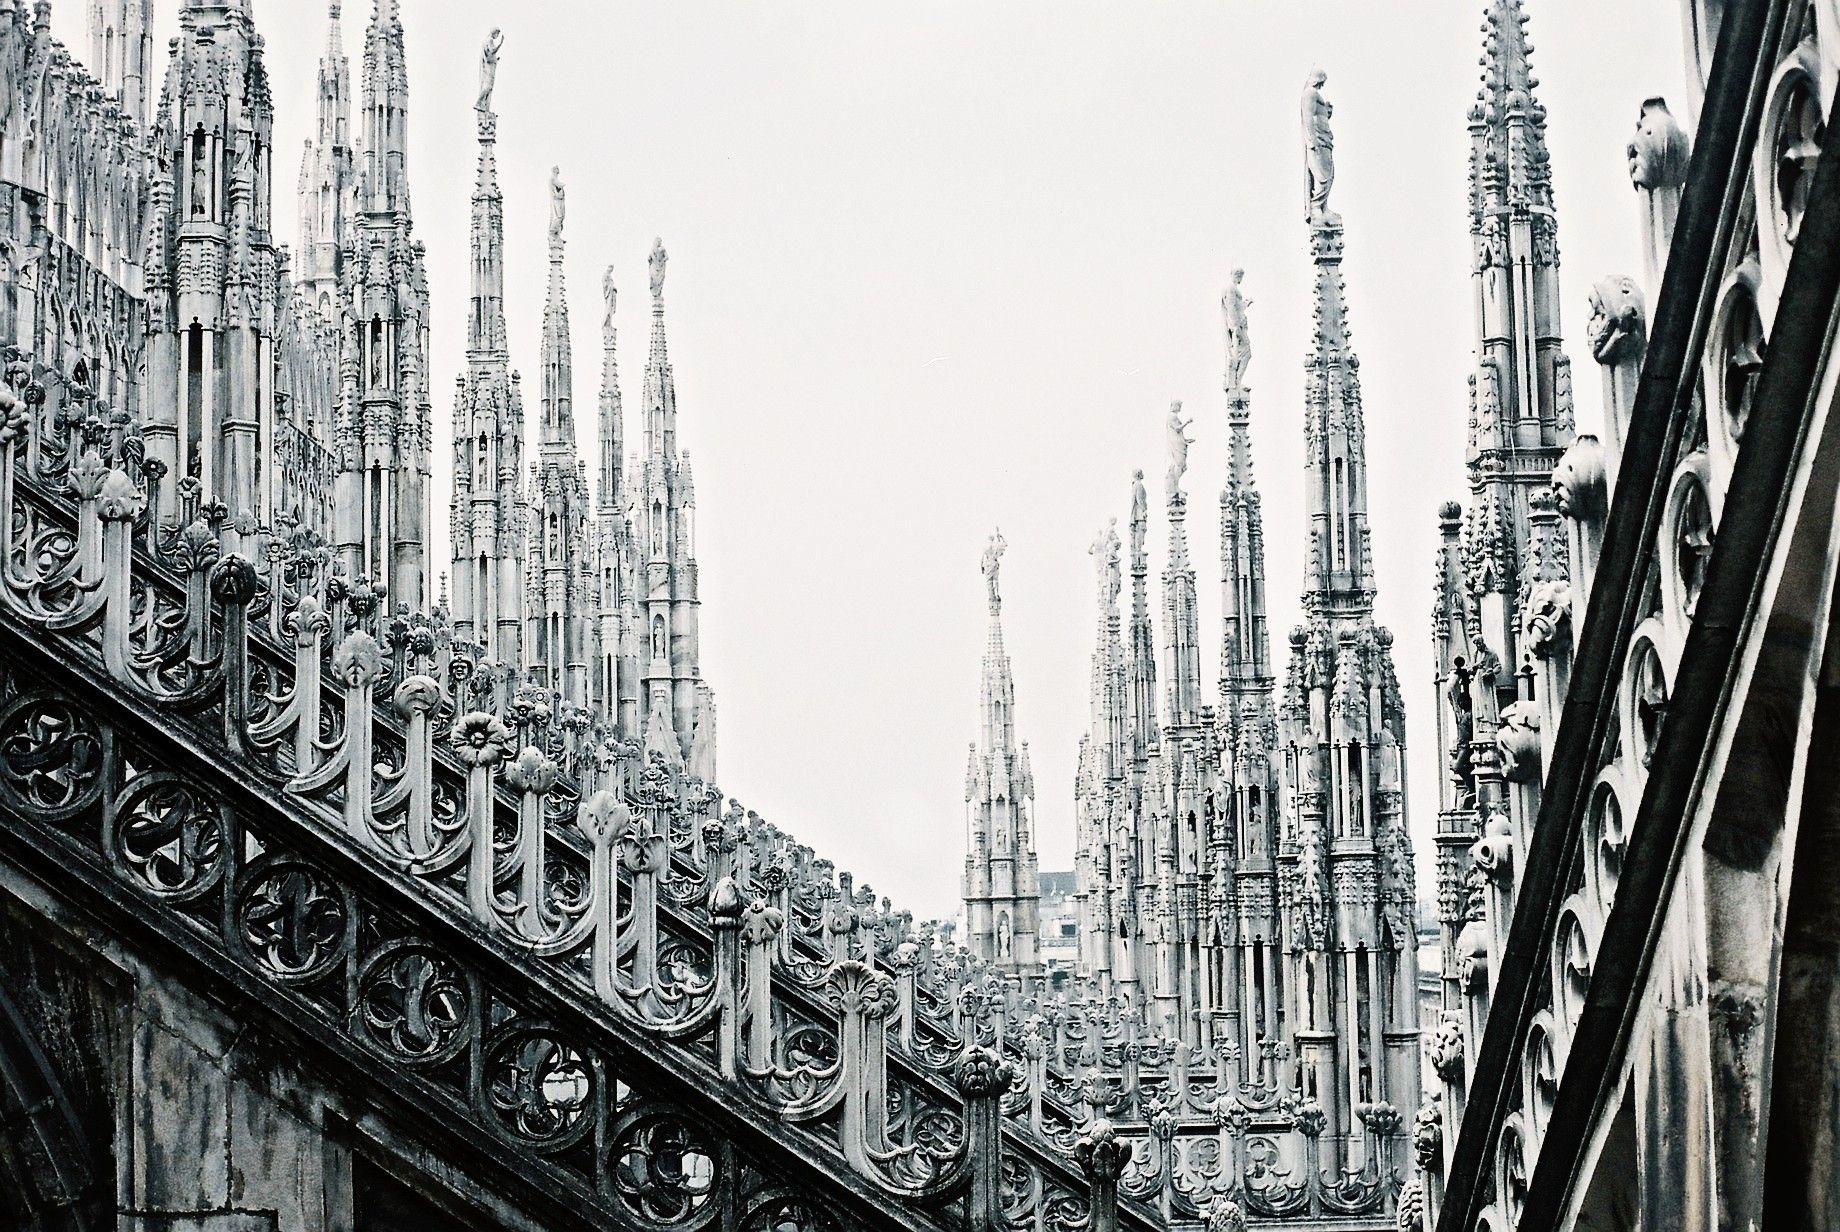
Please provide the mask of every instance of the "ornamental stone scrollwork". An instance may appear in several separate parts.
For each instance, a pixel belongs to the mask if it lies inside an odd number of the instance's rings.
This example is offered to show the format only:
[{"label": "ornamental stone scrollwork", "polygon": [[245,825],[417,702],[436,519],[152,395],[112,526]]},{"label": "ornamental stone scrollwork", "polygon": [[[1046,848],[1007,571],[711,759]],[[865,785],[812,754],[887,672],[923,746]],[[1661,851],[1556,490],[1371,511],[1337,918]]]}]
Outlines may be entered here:
[{"label": "ornamental stone scrollwork", "polygon": [[220,882],[228,867],[229,841],[221,811],[211,798],[177,777],[148,775],[134,781],[116,800],[112,846],[121,871],[153,894],[176,900],[193,899],[211,890]]},{"label": "ornamental stone scrollwork", "polygon": [[1074,1150],[1075,1160],[1091,1182],[1115,1184],[1121,1175],[1130,1156],[1129,1148],[1118,1136],[1114,1125],[1102,1116],[1094,1119],[1077,1140]]},{"label": "ornamental stone scrollwork", "polygon": [[495,715],[475,711],[461,716],[453,725],[452,740],[456,755],[463,765],[473,768],[483,768],[492,766],[503,760],[511,744],[512,735],[507,725]]},{"label": "ornamental stone scrollwork", "polygon": [[[1443,1131],[1442,1096],[1431,1099],[1421,1105],[1414,1124],[1414,1149],[1416,1162],[1420,1170],[1431,1170],[1443,1156]],[[1454,1076],[1445,1076],[1440,1068],[1439,1074],[1446,1082],[1454,1081]]]},{"label": "ornamental stone scrollwork", "polygon": [[358,1019],[366,1039],[383,1054],[404,1064],[438,1064],[453,1058],[470,1040],[473,996],[465,972],[434,946],[418,941],[399,941],[379,949],[365,960],[358,977]]},{"label": "ornamental stone scrollwork", "polygon": [[1607,513],[1606,477],[1601,446],[1594,436],[1579,436],[1566,451],[1553,473],[1553,485],[1559,513],[1573,520],[1600,523]]},{"label": "ornamental stone scrollwork", "polygon": [[1654,642],[1644,637],[1630,654],[1629,687],[1632,733],[1635,752],[1641,765],[1647,766],[1653,754],[1668,704],[1669,689],[1666,671]]},{"label": "ornamental stone scrollwork", "polygon": [[307,982],[328,973],[341,961],[348,949],[352,911],[343,888],[311,864],[287,857],[265,857],[251,864],[241,876],[232,913],[237,924],[234,935],[248,961],[272,979]]},{"label": "ornamental stone scrollwork", "polygon": [[1687,470],[1680,478],[1673,496],[1671,512],[1671,553],[1676,601],[1683,617],[1690,620],[1695,612],[1711,555],[1714,536],[1713,515],[1703,481],[1695,471]]},{"label": "ornamental stone scrollwork", "polygon": [[83,709],[63,699],[45,695],[29,695],[11,700],[0,713],[0,788],[17,806],[54,820],[75,815],[94,801],[101,788],[100,773],[102,762],[101,731]]},{"label": "ornamental stone scrollwork", "polygon": [[597,1073],[581,1053],[551,1030],[537,1027],[515,1027],[503,1032],[488,1044],[484,1056],[482,1081],[495,1127],[509,1139],[544,1153],[560,1151],[579,1141],[593,1123],[588,1114],[596,1091]]},{"label": "ornamental stone scrollwork", "polygon": [[1775,235],[1784,248],[1792,248],[1799,236],[1819,158],[1824,131],[1824,114],[1817,82],[1819,57],[1806,42],[1784,67],[1775,88],[1768,123],[1768,147],[1759,156],[1770,159],[1768,193],[1761,194],[1768,202]]},{"label": "ornamental stone scrollwork", "polygon": [[668,1112],[642,1112],[617,1128],[609,1152],[609,1168],[613,1189],[624,1207],[649,1226],[677,1228],[699,1225],[711,1213],[710,1205],[718,1180],[718,1160],[713,1147],[684,1119]]}]

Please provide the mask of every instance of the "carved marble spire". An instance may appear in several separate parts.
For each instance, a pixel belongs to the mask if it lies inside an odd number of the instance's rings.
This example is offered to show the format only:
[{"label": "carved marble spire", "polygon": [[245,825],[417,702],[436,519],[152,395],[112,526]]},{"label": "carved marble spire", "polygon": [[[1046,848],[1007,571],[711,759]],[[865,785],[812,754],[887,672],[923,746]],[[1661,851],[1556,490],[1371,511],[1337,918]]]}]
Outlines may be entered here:
[{"label": "carved marble spire", "polygon": [[566,197],[559,168],[552,168],[549,188],[551,201],[548,240],[548,281],[542,329],[541,353],[542,357],[541,396],[543,412],[539,439],[542,444],[566,444],[572,452],[575,440],[572,406],[572,353],[564,267],[565,243],[563,224]]},{"label": "carved marble spire", "polygon": [[[503,200],[496,173],[496,114],[490,108],[490,85],[483,87],[476,111],[479,149],[475,185],[472,199],[471,260],[471,308],[467,333],[469,354],[502,353],[508,349],[504,312],[503,223]],[[482,74],[493,73],[504,42],[503,35],[495,29],[486,41],[481,58]]]},{"label": "carved marble spire", "polygon": [[90,0],[88,30],[92,44],[88,68],[96,74],[105,92],[117,100],[122,111],[143,130],[147,123],[150,78],[153,71],[153,0]]},{"label": "carved marble spire", "polygon": [[408,87],[402,25],[397,0],[376,0],[367,32],[363,66],[364,176],[365,210],[407,212],[410,207],[406,168]]},{"label": "carved marble spire", "polygon": [[550,685],[572,704],[587,705],[597,659],[593,638],[599,607],[590,531],[590,505],[586,469],[577,452],[572,393],[572,352],[564,267],[566,198],[559,168],[551,168],[548,234],[549,278],[542,328],[541,419],[537,460],[532,471],[533,518],[530,532],[526,640],[532,666],[546,672]]},{"label": "carved marble spire", "polygon": [[1526,15],[1520,0],[1486,0],[1483,24],[1482,80],[1470,118],[1472,133],[1483,137],[1471,165],[1472,211],[1506,203],[1550,213],[1552,206],[1550,163],[1545,141],[1546,112],[1535,97],[1538,80],[1532,72]]},{"label": "carved marble spire", "polygon": [[1008,657],[1004,649],[1001,620],[1000,565],[1007,545],[999,530],[992,534],[983,553],[981,569],[986,584],[988,621],[980,697],[983,746],[987,750],[1014,751],[1014,725],[1013,716],[1014,690]]},{"label": "carved marble spire", "polygon": [[[1358,359],[1351,345],[1344,281],[1342,275],[1343,229],[1340,217],[1311,196],[1310,243],[1315,272],[1313,340],[1306,361],[1306,467],[1311,549],[1305,592],[1306,606],[1343,612],[1371,611],[1373,582],[1368,545],[1365,442]],[[1320,98],[1324,75],[1318,71],[1305,91],[1305,113],[1318,109],[1326,133],[1329,104]],[[1312,170],[1313,193],[1317,174]]]},{"label": "carved marble spire", "polygon": [[1262,686],[1269,691],[1271,680],[1265,589],[1264,545],[1260,499],[1254,482],[1250,442],[1250,395],[1242,380],[1250,353],[1248,304],[1238,289],[1243,271],[1235,270],[1222,302],[1227,325],[1226,407],[1229,432],[1227,480],[1220,494],[1220,548],[1223,633],[1220,676],[1222,705],[1231,720],[1238,714],[1236,698],[1249,688]]},{"label": "carved marble spire", "polygon": [[973,952],[1004,970],[1031,973],[1038,969],[1039,881],[1032,824],[1034,789],[1026,746],[1016,740],[1014,680],[1002,636],[999,575],[1006,544],[999,530],[988,541],[981,560],[989,620],[980,687],[980,740],[972,747],[967,796],[968,850],[963,888]]},{"label": "carved marble spire", "polygon": [[[1527,541],[1528,494],[1542,487],[1574,434],[1571,365],[1562,349],[1557,234],[1545,133],[1546,112],[1537,99],[1525,15],[1519,0],[1489,0],[1485,7],[1481,85],[1468,117],[1471,140],[1470,201],[1477,319],[1469,449],[1472,497],[1464,536],[1469,572],[1487,591],[1506,597],[1519,591],[1519,547]],[[1516,663],[1510,619],[1498,600],[1480,631],[1503,663]]]},{"label": "carved marble spire", "polygon": [[300,236],[296,270],[308,301],[333,317],[331,301],[337,296],[341,261],[340,244],[345,233],[354,172],[351,139],[349,62],[342,49],[340,1],[332,0],[328,5],[327,45],[319,63],[315,135],[305,144],[298,186]]},{"label": "carved marble spire", "polygon": [[1169,544],[1164,579],[1164,631],[1167,657],[1165,674],[1169,723],[1180,727],[1199,722],[1200,698],[1199,636],[1195,572],[1189,557],[1186,530],[1186,497],[1179,486],[1186,470],[1190,440],[1186,434],[1189,423],[1181,417],[1181,402],[1173,402],[1167,415],[1170,457],[1167,479],[1168,495]]},{"label": "carved marble spire", "polygon": [[602,331],[602,364],[599,409],[599,435],[600,457],[597,512],[603,518],[621,517],[624,509],[622,482],[625,467],[622,400],[617,359],[617,330],[615,314],[618,293],[613,267],[609,265],[604,274],[603,283],[604,313]]},{"label": "carved marble spire", "polygon": [[643,604],[651,644],[643,675],[649,700],[646,722],[648,747],[673,740],[687,759],[697,744],[697,730],[710,693],[700,676],[698,573],[694,537],[694,496],[688,454],[679,448],[675,384],[666,339],[663,296],[668,257],[661,240],[655,242],[648,262],[652,309],[652,330],[642,393],[645,439],[639,463],[639,485],[631,494],[637,509],[639,558],[647,562]]},{"label": "carved marble spire", "polygon": [[652,320],[650,346],[645,373],[643,397],[647,426],[647,453],[658,456],[674,455],[676,451],[676,415],[674,382],[667,348],[663,295],[668,256],[661,240],[657,239],[648,261],[652,307]]},{"label": "carved marble spire", "polygon": [[1148,602],[1148,513],[1143,471],[1134,471],[1129,529],[1129,553],[1132,593],[1127,670],[1132,780],[1134,787],[1142,783],[1148,750],[1158,742],[1158,713],[1156,699],[1156,655],[1152,623]]},{"label": "carved marble spire", "polygon": [[[524,561],[528,516],[522,493],[524,415],[518,378],[510,371],[504,301],[504,204],[496,173],[496,115],[490,109],[489,84],[474,107],[480,153],[472,198],[470,304],[467,328],[467,371],[461,376],[454,404],[454,496],[451,515],[453,610],[456,635],[483,641],[489,657],[505,667],[521,667],[523,656]],[[482,80],[493,74],[505,40],[496,29],[486,40],[481,58]]]}]

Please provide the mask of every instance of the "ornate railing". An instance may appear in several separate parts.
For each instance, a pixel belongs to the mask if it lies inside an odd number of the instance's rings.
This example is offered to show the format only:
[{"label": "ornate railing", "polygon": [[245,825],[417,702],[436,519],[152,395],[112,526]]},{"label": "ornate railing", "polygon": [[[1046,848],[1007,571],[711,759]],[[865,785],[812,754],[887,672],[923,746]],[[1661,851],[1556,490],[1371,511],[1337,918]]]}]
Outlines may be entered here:
[{"label": "ornate railing", "polygon": [[[565,705],[453,638],[442,615],[387,615],[369,583],[343,577],[328,547],[300,527],[269,533],[209,502],[189,480],[175,485],[178,509],[157,508],[158,464],[144,459],[136,426],[70,386],[49,402],[29,360],[13,354],[0,400],[1,613],[90,688],[105,688],[305,827],[272,845],[294,852],[309,832],[419,896],[448,924],[518,957],[537,984],[565,993],[592,1018],[732,1093],[722,1098],[876,1199],[920,1216],[1046,1229],[1327,1215],[1385,1217],[1397,1191],[1398,1114],[1384,1104],[1361,1110],[1369,1141],[1329,1152],[1360,1167],[1322,1167],[1321,1111],[1287,1091],[1277,1050],[1246,1069],[1227,1051],[1196,1064],[1186,1049],[1139,1037],[1126,1007],[1090,995],[1039,1001],[957,951],[737,804],[614,738],[597,715]],[[154,811],[136,832],[141,870],[130,864],[111,820],[89,834],[87,853],[165,906],[211,900],[226,961],[256,963],[242,909],[277,911],[314,976],[265,969],[293,995],[344,970],[344,1002],[319,1006],[372,1053],[395,1041],[403,1066],[458,1064],[459,1048],[475,1071],[471,1085],[447,1092],[497,1134],[522,1141],[547,1167],[577,1156],[517,1126],[566,1119],[569,1133],[604,1141],[621,1105],[570,1081],[530,1082],[510,1123],[486,1079],[500,1022],[471,1018],[484,991],[463,968],[437,970],[427,943],[398,960],[320,932],[364,918],[366,903],[310,859],[279,880],[244,860],[266,821],[139,778],[119,759],[108,764],[130,807]],[[55,729],[52,697],[19,687],[7,714],[0,738],[28,751]],[[367,1035],[369,987],[414,994],[380,1039]],[[544,1066],[595,1072],[588,1040],[556,1040]],[[583,1200],[607,1201],[606,1177],[577,1159]],[[119,818],[123,796],[84,803]],[[161,891],[148,878],[181,878],[181,889]]]}]

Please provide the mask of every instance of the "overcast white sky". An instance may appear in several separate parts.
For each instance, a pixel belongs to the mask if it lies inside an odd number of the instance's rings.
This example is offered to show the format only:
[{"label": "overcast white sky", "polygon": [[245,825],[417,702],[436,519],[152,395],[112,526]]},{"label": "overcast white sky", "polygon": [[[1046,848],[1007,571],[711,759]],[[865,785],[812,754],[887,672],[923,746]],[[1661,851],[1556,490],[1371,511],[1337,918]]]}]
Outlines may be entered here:
[{"label": "overcast white sky", "polygon": [[[966,743],[975,735],[984,614],[978,556],[994,525],[1009,541],[1002,582],[1021,733],[1032,744],[1042,868],[1070,867],[1075,746],[1085,724],[1094,588],[1086,547],[1106,518],[1126,514],[1131,469],[1161,473],[1166,404],[1179,397],[1196,416],[1188,486],[1210,681],[1218,669],[1217,497],[1226,453],[1219,298],[1228,270],[1243,265],[1252,314],[1255,459],[1266,508],[1274,654],[1283,655],[1301,578],[1301,367],[1311,321],[1297,99],[1312,66],[1328,71],[1354,338],[1363,362],[1380,619],[1393,629],[1408,711],[1412,821],[1427,878],[1435,807],[1429,618],[1437,503],[1463,494],[1462,422],[1472,342],[1466,203],[1466,114],[1477,84],[1481,0],[1215,0],[1211,3],[818,2],[637,4],[602,0],[401,0],[410,60],[410,180],[433,293],[438,529],[444,540],[452,378],[461,369],[478,45],[494,25],[507,35],[496,94],[510,261],[507,295],[513,351],[535,397],[549,166],[567,181],[578,428],[590,448],[599,368],[600,270],[620,269],[624,392],[635,419],[646,344],[644,257],[659,234],[672,254],[666,297],[683,439],[696,467],[705,673],[718,691],[723,788],[921,915],[955,911],[964,846],[962,790]],[[1582,340],[1588,285],[1607,272],[1639,273],[1634,202],[1621,152],[1645,96],[1682,92],[1678,0],[1528,0],[1560,210],[1565,326],[1584,424],[1597,420],[1596,373]],[[326,7],[320,0],[254,0],[276,98],[280,237],[294,243],[293,173],[310,125]],[[355,91],[370,0],[345,0]],[[57,0],[57,32],[84,56],[83,5]],[[178,3],[157,0],[162,49]]]}]

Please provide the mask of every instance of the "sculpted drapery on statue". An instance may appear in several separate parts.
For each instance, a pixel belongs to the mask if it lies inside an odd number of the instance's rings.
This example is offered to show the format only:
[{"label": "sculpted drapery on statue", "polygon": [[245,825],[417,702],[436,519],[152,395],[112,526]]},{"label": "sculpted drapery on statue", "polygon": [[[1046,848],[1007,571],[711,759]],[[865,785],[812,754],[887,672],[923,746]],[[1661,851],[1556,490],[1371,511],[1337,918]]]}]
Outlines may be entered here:
[{"label": "sculpted drapery on statue", "polygon": [[1141,556],[1145,549],[1145,529],[1147,525],[1147,493],[1145,488],[1143,470],[1133,471],[1132,508],[1130,531],[1132,539],[1131,550],[1134,558]]},{"label": "sculpted drapery on statue", "polygon": [[1117,602],[1122,584],[1120,561],[1120,541],[1116,531],[1116,519],[1112,518],[1088,549],[1094,559],[1099,583],[1099,600],[1102,608],[1108,608]]},{"label": "sculpted drapery on statue", "polygon": [[1188,448],[1194,442],[1185,434],[1190,422],[1181,418],[1181,401],[1171,402],[1167,420],[1168,465],[1166,476],[1167,493],[1174,496],[1187,469]]},{"label": "sculpted drapery on statue", "polygon": [[490,112],[491,98],[495,83],[498,58],[504,42],[502,32],[495,28],[491,32],[485,42],[481,56],[478,94],[475,105],[475,110],[482,113]]},{"label": "sculpted drapery on statue", "polygon": [[999,581],[1000,561],[1007,545],[999,530],[991,535],[983,554],[981,568],[987,583],[989,601],[993,605],[999,602]]},{"label": "sculpted drapery on statue", "polygon": [[650,278],[650,288],[652,296],[656,301],[662,297],[668,255],[662,244],[662,239],[655,239],[654,248],[649,258]]},{"label": "sculpted drapery on statue", "polygon": [[561,180],[559,167],[552,167],[550,187],[549,237],[552,243],[559,242],[562,236],[566,210],[566,190]]},{"label": "sculpted drapery on statue", "polygon": [[1333,109],[1320,90],[1326,81],[1326,73],[1319,69],[1313,71],[1307,81],[1301,103],[1301,111],[1309,201],[1307,219],[1313,225],[1334,223],[1340,220],[1328,208],[1328,199],[1334,177],[1333,134],[1330,123]]},{"label": "sculpted drapery on statue", "polygon": [[613,266],[609,265],[605,272],[603,279],[604,314],[603,321],[603,337],[611,337],[615,326],[615,318],[618,293]]},{"label": "sculpted drapery on statue", "polygon": [[1226,389],[1231,390],[1243,389],[1243,376],[1249,363],[1251,351],[1247,310],[1251,302],[1243,296],[1239,287],[1244,275],[1243,269],[1232,270],[1230,284],[1223,294],[1221,302],[1225,325],[1227,366],[1226,373]]}]

